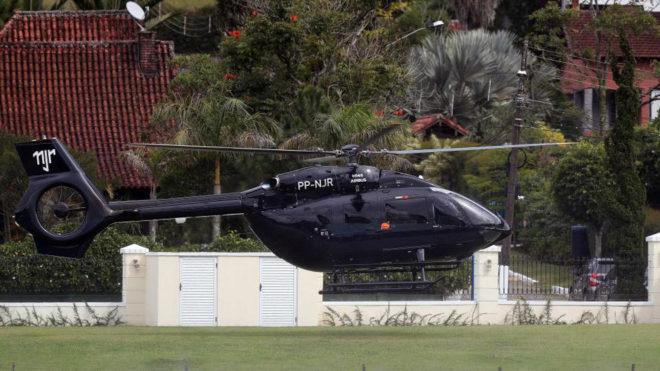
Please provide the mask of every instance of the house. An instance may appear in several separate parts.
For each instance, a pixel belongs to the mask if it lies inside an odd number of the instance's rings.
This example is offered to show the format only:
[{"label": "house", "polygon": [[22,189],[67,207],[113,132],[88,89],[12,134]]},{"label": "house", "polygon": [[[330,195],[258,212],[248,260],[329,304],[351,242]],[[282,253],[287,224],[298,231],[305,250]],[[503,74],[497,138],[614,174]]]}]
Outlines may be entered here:
[{"label": "house", "polygon": [[98,158],[99,174],[107,179],[119,182],[120,187],[141,194],[149,185],[151,181],[122,160],[120,156],[127,143],[144,141],[153,108],[162,100],[175,73],[169,63],[174,53],[173,43],[155,39],[154,33],[142,31],[126,11],[59,11],[17,12],[0,32],[0,130],[33,138],[57,137],[66,145],[79,150],[95,152]]},{"label": "house", "polygon": [[469,130],[460,125],[453,119],[440,114],[432,114],[417,118],[411,124],[411,130],[413,134],[422,136],[426,138],[430,137],[432,134],[440,138],[461,138],[470,134]]},{"label": "house", "polygon": [[[595,33],[590,25],[593,19],[591,11],[581,10],[576,20],[566,28],[565,32],[567,41],[567,58],[562,74],[561,86],[563,91],[571,97],[576,105],[584,110],[585,114],[583,125],[583,132],[587,135],[594,131],[605,129],[600,127],[600,115],[606,115],[605,123],[609,126],[615,118],[615,92],[618,87],[613,78],[609,66],[605,67],[606,74],[604,78],[606,90],[605,102],[606,112],[600,112],[599,95],[597,91],[599,84],[596,71],[602,70],[604,64],[596,61],[597,49],[606,50],[606,41],[601,39],[600,46]],[[646,125],[658,116],[660,108],[660,101],[653,101],[653,97],[660,97],[660,76],[655,70],[655,61],[660,59],[660,38],[656,33],[650,32],[635,36],[631,36],[629,40],[637,62],[636,69],[636,84],[642,95],[640,105],[640,124]],[[620,53],[615,40],[612,49],[615,56]],[[655,18],[656,22],[660,22],[660,13],[649,13]]]}]

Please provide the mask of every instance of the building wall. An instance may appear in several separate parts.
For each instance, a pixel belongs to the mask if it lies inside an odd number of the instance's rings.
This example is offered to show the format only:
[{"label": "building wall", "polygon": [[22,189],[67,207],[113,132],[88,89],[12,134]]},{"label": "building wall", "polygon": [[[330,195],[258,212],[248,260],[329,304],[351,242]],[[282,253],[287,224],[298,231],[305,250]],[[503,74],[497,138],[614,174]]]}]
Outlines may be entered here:
[{"label": "building wall", "polygon": [[[121,249],[123,260],[123,301],[119,303],[89,303],[99,315],[118,308],[123,320],[130,325],[179,326],[179,263],[181,257],[192,256],[214,257],[218,260],[217,285],[217,313],[219,326],[259,326],[259,262],[261,257],[273,257],[272,253],[151,253],[143,247],[132,245]],[[501,298],[499,292],[499,247],[494,246],[474,253],[474,300],[459,301],[363,302],[323,302],[320,293],[323,283],[323,274],[297,268],[297,326],[339,325],[337,314],[347,316],[357,321],[356,310],[361,314],[363,324],[384,324],[387,318],[399,315],[399,319],[406,317],[433,323],[474,324],[509,324],[515,312],[524,309],[518,302]],[[585,302],[555,301],[550,303],[551,318],[568,323],[588,319],[601,323],[624,323],[632,321],[642,323],[660,323],[660,233],[647,238],[649,252],[648,271],[648,302]],[[25,315],[26,311],[34,311],[43,316],[56,313],[59,307],[66,315],[73,315],[73,303],[0,303],[13,313]],[[543,314],[548,303],[544,301],[529,301],[525,304],[537,316]],[[85,303],[75,303],[81,309]],[[82,316],[87,316],[86,311],[80,311]]]},{"label": "building wall", "polygon": [[256,326],[259,322],[259,309],[260,301],[259,286],[260,282],[259,271],[259,257],[224,256],[219,258],[218,287],[218,321],[220,326]]}]

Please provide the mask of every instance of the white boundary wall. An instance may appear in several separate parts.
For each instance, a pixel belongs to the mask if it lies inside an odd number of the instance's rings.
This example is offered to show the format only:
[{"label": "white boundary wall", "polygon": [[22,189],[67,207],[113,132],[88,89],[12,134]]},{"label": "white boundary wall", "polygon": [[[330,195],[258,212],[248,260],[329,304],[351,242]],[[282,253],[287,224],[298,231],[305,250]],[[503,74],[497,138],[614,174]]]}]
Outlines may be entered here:
[{"label": "white boundary wall", "polygon": [[[216,257],[218,263],[217,280],[217,310],[219,326],[259,326],[259,258],[275,256],[270,253],[157,253],[137,245],[131,245],[121,249],[123,265],[123,284],[122,303],[87,303],[101,315],[117,307],[123,321],[131,325],[164,326],[179,326],[179,262],[181,257],[192,256]],[[314,326],[323,324],[324,314],[330,308],[338,313],[352,315],[356,308],[360,310],[365,323],[381,317],[388,311],[392,314],[405,310],[421,315],[443,317],[461,315],[461,322],[470,317],[469,324],[504,324],[517,302],[502,299],[499,293],[498,245],[474,253],[474,300],[470,301],[352,302],[323,302],[319,291],[322,287],[322,274],[297,268],[297,289],[296,298],[298,326]],[[626,322],[625,315],[639,323],[660,323],[660,233],[647,237],[648,249],[648,302],[583,302],[555,301],[551,303],[552,317],[570,323],[578,321],[586,311],[598,316],[600,322],[621,323]],[[73,303],[0,303],[11,311],[25,317],[25,310],[35,311],[43,316],[56,313],[59,306],[65,315],[73,315]],[[548,302],[542,301],[526,302],[536,315],[542,314]],[[74,303],[81,308],[80,314],[85,315],[84,303]]]}]

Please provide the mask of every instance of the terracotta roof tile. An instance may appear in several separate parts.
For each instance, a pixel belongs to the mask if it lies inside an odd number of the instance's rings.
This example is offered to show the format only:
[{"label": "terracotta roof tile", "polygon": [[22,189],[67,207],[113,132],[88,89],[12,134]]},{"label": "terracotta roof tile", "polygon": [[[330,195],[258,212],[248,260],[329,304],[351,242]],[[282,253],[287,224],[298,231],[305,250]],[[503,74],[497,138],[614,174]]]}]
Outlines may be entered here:
[{"label": "terracotta roof tile", "polygon": [[165,94],[175,71],[167,64],[174,54],[172,43],[155,40],[153,45],[158,72],[146,75],[140,67],[137,34],[139,30],[125,12],[107,12],[18,12],[0,33],[0,108],[0,129],[16,134],[37,138],[44,135],[57,137],[71,147],[87,151],[95,151],[98,157],[100,174],[110,179],[117,179],[126,187],[146,187],[151,182],[118,157],[126,143],[141,141],[154,107]]},{"label": "terracotta roof tile", "polygon": [[0,33],[0,41],[11,42],[21,42],[94,41],[134,40],[139,28],[126,11],[120,10],[105,11],[43,11],[37,12],[17,11]]},{"label": "terracotta roof tile", "polygon": [[470,134],[469,130],[460,125],[453,119],[447,117],[441,114],[433,114],[417,118],[411,125],[411,130],[413,134],[420,134],[424,132],[435,125],[446,126],[450,128],[455,131],[459,134],[466,136]]},{"label": "terracotta roof tile", "polygon": [[[570,25],[566,29],[567,42],[570,50],[575,54],[579,56],[587,49],[595,50],[597,45],[596,34],[591,26],[592,18],[590,11],[581,11],[577,19]],[[649,32],[630,37],[630,43],[636,57],[643,58],[656,58],[660,57],[660,37],[649,29]],[[649,13],[656,19],[656,23],[660,23],[660,13]],[[615,41],[613,50],[619,54],[618,45]]]}]

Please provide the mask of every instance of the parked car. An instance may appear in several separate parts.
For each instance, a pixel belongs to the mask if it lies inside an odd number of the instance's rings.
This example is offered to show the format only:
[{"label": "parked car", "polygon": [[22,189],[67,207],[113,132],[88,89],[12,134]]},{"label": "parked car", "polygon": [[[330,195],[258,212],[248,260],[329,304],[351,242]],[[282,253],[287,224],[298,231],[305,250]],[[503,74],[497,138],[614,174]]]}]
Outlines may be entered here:
[{"label": "parked car", "polygon": [[605,301],[610,299],[616,287],[617,282],[614,258],[592,258],[578,265],[574,269],[574,281],[569,290],[569,295],[572,300],[582,300]]}]

